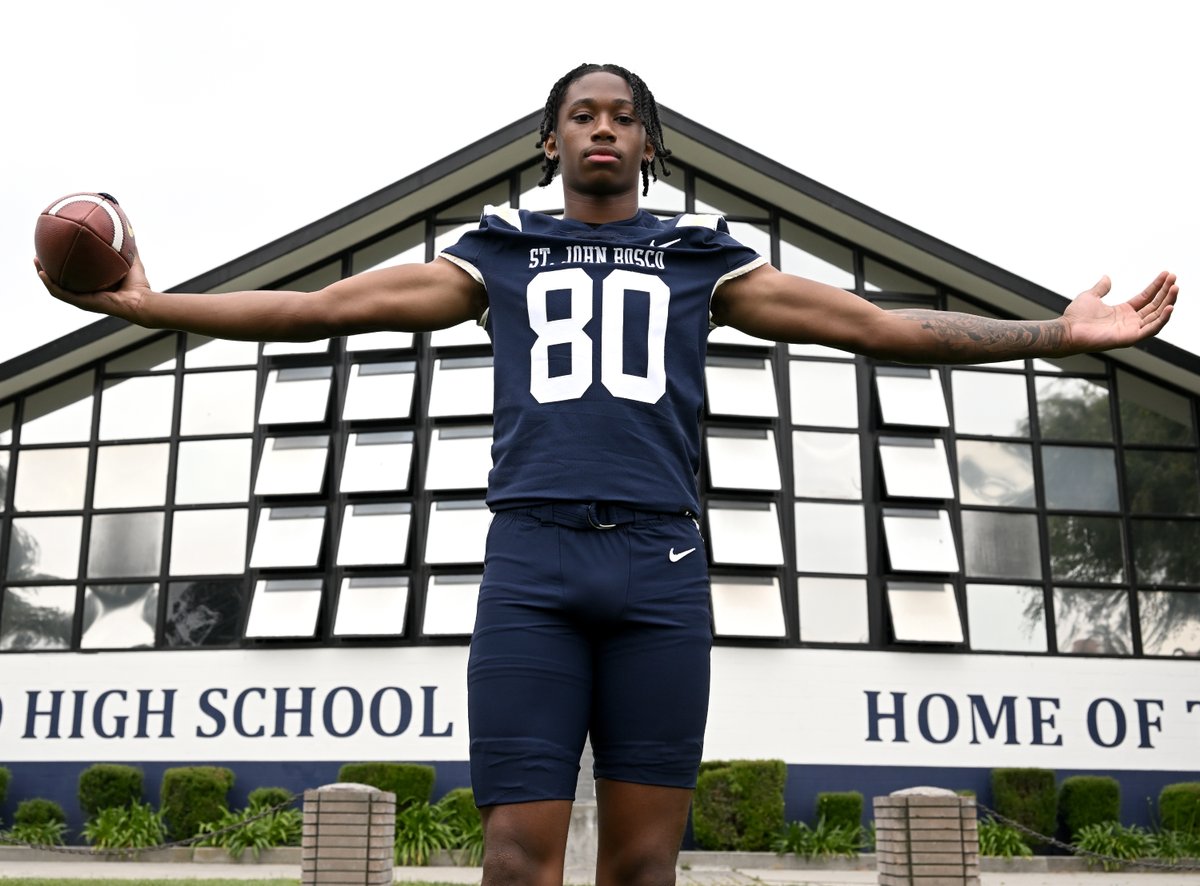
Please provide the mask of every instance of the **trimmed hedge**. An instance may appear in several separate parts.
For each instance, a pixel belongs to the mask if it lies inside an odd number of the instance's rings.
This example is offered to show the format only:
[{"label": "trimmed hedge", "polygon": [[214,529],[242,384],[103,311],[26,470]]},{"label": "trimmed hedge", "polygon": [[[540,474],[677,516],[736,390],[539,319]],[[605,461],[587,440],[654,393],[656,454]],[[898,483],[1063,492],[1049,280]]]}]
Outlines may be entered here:
[{"label": "trimmed hedge", "polygon": [[[994,809],[1005,817],[1010,818],[1040,834],[1051,836],[1056,832],[1058,813],[1058,798],[1053,770],[1034,768],[996,768],[991,771],[992,796]],[[1027,842],[1034,843],[1034,838],[1030,837]]]},{"label": "trimmed hedge", "polygon": [[227,796],[234,783],[234,773],[227,768],[212,766],[171,767],[163,772],[160,811],[173,839],[188,839],[199,834],[201,824],[217,822],[229,811]]},{"label": "trimmed hedge", "polygon": [[256,809],[262,809],[275,807],[290,803],[293,798],[293,792],[281,787],[273,787],[268,786],[256,788],[248,793],[248,807]]},{"label": "trimmed hedge", "polygon": [[439,799],[436,805],[447,811],[457,821],[466,824],[481,821],[481,815],[475,803],[472,789],[468,787],[459,787],[449,791]]},{"label": "trimmed hedge", "polygon": [[1120,787],[1115,778],[1104,776],[1080,775],[1066,778],[1060,786],[1058,799],[1059,817],[1063,832],[1072,843],[1081,829],[1087,826],[1107,822],[1120,822]]},{"label": "trimmed hedge", "polygon": [[339,771],[338,778],[339,782],[364,784],[395,794],[397,810],[414,802],[430,803],[435,777],[434,767],[420,764],[389,762],[361,762],[344,764]]},{"label": "trimmed hedge", "polygon": [[1200,835],[1200,782],[1181,782],[1164,786],[1160,792],[1158,802],[1159,815],[1162,829]]},{"label": "trimmed hedge", "polygon": [[78,799],[80,807],[89,820],[101,811],[108,808],[128,808],[134,803],[142,802],[143,786],[143,772],[136,767],[122,764],[93,764],[80,774],[78,785]]},{"label": "trimmed hedge", "polygon": [[6,801],[7,791],[11,778],[11,772],[7,767],[0,766],[0,807],[2,807]]},{"label": "trimmed hedge", "polygon": [[14,824],[22,826],[35,826],[49,824],[66,824],[66,815],[60,804],[51,800],[42,798],[30,798],[20,802],[14,814]]},{"label": "trimmed hedge", "polygon": [[693,831],[697,845],[702,849],[748,851],[764,851],[770,849],[773,840],[784,826],[784,786],[786,779],[786,764],[781,760],[735,760],[716,763],[701,767],[693,802]]},{"label": "trimmed hedge", "polygon": [[863,804],[863,795],[855,790],[846,792],[818,792],[816,804],[816,816],[819,823],[822,819],[829,827],[844,827],[852,830],[862,826]]}]

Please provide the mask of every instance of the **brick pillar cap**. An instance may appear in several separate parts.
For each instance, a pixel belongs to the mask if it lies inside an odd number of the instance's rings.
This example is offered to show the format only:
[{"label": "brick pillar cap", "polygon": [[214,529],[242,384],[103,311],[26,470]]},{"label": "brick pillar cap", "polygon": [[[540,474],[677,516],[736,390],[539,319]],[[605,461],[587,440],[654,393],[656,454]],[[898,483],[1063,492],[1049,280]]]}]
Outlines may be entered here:
[{"label": "brick pillar cap", "polygon": [[372,786],[358,783],[335,783],[322,786],[316,790],[323,792],[333,791],[346,792],[373,793],[380,794],[389,793]]},{"label": "brick pillar cap", "polygon": [[957,796],[953,790],[930,786],[917,786],[892,792],[889,796],[896,797],[916,796],[921,797],[941,797],[945,796],[950,797]]}]

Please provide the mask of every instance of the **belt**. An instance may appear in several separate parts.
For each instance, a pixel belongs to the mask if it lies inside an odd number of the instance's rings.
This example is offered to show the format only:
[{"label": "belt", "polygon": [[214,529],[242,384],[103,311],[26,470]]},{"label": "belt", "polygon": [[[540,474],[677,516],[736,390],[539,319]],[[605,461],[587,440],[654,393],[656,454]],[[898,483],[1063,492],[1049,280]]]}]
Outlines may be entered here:
[{"label": "belt", "polygon": [[[611,529],[622,525],[658,521],[673,515],[651,511],[641,511],[618,505],[598,503],[554,503],[528,507],[511,509],[513,513],[522,513],[535,517],[545,523],[581,529]],[[678,516],[687,516],[681,512]]]}]

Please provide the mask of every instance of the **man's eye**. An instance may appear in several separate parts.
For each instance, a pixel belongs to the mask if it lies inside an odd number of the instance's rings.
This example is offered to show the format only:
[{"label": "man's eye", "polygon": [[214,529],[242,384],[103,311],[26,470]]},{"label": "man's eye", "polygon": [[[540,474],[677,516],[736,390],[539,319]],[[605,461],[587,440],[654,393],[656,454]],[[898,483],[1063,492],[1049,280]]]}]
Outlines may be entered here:
[{"label": "man's eye", "polygon": [[636,122],[634,118],[628,115],[621,115],[616,118],[619,123],[626,124],[631,124]]},{"label": "man's eye", "polygon": [[584,123],[589,121],[592,119],[590,114],[584,113],[578,113],[572,116],[572,120],[579,123]]}]

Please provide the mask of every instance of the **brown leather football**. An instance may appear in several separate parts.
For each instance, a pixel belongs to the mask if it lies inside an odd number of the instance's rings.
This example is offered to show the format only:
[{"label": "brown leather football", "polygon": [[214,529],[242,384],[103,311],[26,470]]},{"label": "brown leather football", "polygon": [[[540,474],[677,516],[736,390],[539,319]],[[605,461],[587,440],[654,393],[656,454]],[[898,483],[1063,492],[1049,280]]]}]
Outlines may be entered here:
[{"label": "brown leather football", "polygon": [[126,275],[136,256],[136,246],[131,225],[115,198],[107,194],[97,192],[72,194],[57,200],[44,210],[37,220],[35,231],[35,254],[49,278],[63,288],[76,292],[88,292],[115,288]]}]

